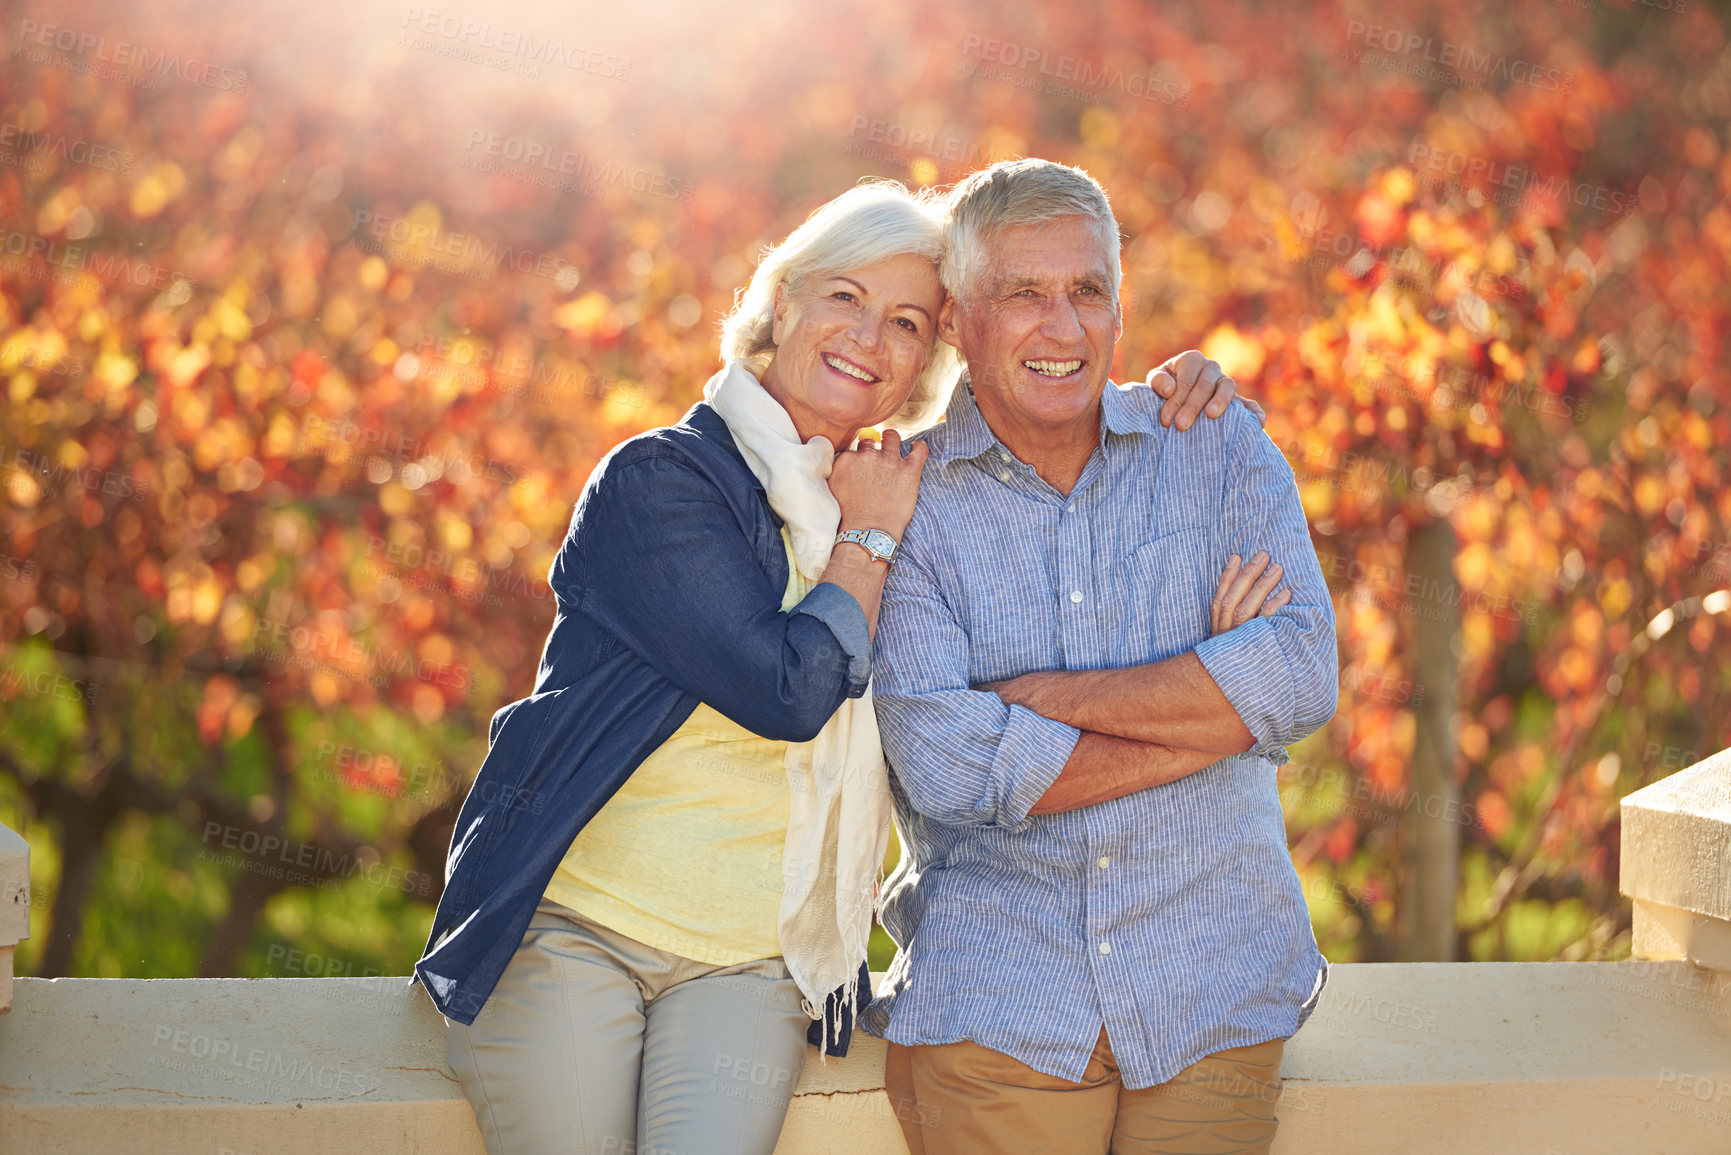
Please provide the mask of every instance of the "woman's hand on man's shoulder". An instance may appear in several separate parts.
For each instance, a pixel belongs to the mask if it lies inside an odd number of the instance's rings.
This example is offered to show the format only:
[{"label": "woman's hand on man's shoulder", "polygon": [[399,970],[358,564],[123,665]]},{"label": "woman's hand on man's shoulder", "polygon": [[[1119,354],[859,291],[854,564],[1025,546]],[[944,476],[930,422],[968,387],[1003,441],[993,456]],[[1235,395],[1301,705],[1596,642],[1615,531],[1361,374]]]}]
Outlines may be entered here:
[{"label": "woman's hand on man's shoulder", "polygon": [[1217,418],[1223,415],[1232,401],[1236,400],[1257,417],[1258,421],[1265,427],[1267,414],[1258,403],[1238,395],[1235,379],[1224,374],[1220,364],[1194,349],[1182,353],[1149,371],[1145,379],[1150,388],[1165,401],[1159,419],[1163,426],[1186,430],[1205,409],[1208,417]]}]

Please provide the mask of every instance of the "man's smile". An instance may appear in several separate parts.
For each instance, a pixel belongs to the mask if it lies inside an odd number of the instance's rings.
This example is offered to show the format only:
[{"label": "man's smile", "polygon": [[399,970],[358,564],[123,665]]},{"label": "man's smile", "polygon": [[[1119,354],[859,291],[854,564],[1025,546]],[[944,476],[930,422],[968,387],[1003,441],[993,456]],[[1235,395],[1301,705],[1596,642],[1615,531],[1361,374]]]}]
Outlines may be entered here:
[{"label": "man's smile", "polygon": [[1069,360],[1027,360],[1022,362],[1024,367],[1041,376],[1056,380],[1062,380],[1077,375],[1087,363],[1083,360],[1073,359]]}]

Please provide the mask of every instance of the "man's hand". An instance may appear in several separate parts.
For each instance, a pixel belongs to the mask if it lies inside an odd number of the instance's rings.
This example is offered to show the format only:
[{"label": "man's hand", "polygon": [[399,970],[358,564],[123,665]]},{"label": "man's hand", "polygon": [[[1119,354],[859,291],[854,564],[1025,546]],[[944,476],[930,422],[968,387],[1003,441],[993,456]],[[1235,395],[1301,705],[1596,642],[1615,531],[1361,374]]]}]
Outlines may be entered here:
[{"label": "man's hand", "polygon": [[1034,671],[1009,679],[972,686],[975,691],[996,693],[1008,705],[1020,705],[1051,718],[1053,706],[1042,693],[1057,688],[1058,681],[1052,678],[1049,671]]},{"label": "man's hand", "polygon": [[1220,365],[1196,350],[1188,350],[1149,372],[1145,380],[1152,390],[1172,404],[1164,405],[1159,419],[1164,426],[1187,430],[1206,404],[1208,417],[1217,418],[1224,413],[1227,405],[1235,399],[1256,415],[1259,421],[1266,426],[1266,414],[1256,402],[1238,395],[1234,379],[1223,374]]},{"label": "man's hand", "polygon": [[1211,609],[1211,636],[1217,636],[1257,616],[1270,617],[1290,600],[1291,590],[1285,587],[1272,597],[1268,596],[1283,575],[1282,566],[1272,563],[1268,553],[1259,550],[1250,560],[1249,565],[1242,565],[1238,555],[1232,555],[1223,571]]}]

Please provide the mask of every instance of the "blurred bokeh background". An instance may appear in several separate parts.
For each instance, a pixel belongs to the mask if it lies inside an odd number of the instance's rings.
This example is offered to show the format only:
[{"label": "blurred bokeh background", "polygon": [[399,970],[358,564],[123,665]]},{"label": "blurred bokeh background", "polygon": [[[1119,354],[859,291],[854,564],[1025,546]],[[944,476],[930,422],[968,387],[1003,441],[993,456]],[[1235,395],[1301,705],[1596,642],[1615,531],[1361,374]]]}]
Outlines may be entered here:
[{"label": "blurred bokeh background", "polygon": [[425,940],[456,809],[484,755],[490,714],[528,691],[554,608],[545,577],[587,473],[619,439],[682,415],[717,364],[716,323],[764,247],[863,175],[939,186],[992,159],[1035,154],[1084,166],[1108,187],[1126,237],[1121,381],[1190,346],[1204,349],[1270,410],[1268,432],[1293,466],[1337,605],[1342,684],[1339,714],[1279,772],[1290,840],[1323,950],[1335,961],[1626,957],[1630,909],[1617,893],[1618,797],[1725,746],[1731,736],[1731,381],[1724,364],[1731,240],[1731,66],[1724,9],[1693,0],[1488,3],[1242,3],[662,0],[620,4],[6,3],[0,44],[0,819],[31,842],[34,903],[20,973],[124,977],[407,973]]}]

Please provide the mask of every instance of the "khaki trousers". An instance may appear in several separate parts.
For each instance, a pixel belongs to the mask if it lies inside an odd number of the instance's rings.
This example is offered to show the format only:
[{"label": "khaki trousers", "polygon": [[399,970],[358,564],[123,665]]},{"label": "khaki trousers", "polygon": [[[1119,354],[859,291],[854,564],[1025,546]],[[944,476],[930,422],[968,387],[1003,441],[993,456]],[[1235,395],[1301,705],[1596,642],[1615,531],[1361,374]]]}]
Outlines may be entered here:
[{"label": "khaki trousers", "polygon": [[913,1155],[1267,1155],[1278,1125],[1274,1110],[1281,1091],[1279,1068],[1285,1042],[1279,1039],[1224,1050],[1200,1059],[1166,1083],[1138,1090],[1124,1090],[1104,1027],[1080,1083],[1040,1073],[1010,1057],[968,1041],[939,1045],[907,1046],[889,1043],[885,1086]]},{"label": "khaki trousers", "polygon": [[447,1057],[473,1110],[489,1155],[771,1155],[805,1058],[808,1018],[800,1007],[801,994],[780,957],[721,967],[697,962],[647,946],[544,898],[507,969],[470,1027],[447,1018]]}]

